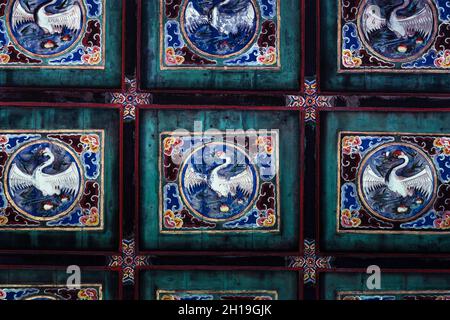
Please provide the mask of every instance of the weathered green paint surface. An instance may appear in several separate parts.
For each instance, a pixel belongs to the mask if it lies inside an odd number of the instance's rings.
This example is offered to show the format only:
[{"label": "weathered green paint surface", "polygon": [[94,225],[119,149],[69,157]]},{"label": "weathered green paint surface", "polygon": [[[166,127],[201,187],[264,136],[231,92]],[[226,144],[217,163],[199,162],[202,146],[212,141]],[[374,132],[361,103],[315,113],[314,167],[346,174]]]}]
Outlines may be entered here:
[{"label": "weathered green paint surface", "polygon": [[[429,274],[407,273],[390,273],[382,272],[381,279],[381,286],[380,290],[371,290],[371,294],[375,294],[379,291],[403,291],[450,290],[450,276],[447,274]],[[332,300],[336,299],[336,293],[339,291],[368,291],[366,284],[367,280],[370,275],[365,273],[321,273],[320,278],[320,285],[321,299]]]},{"label": "weathered green paint surface", "polygon": [[[297,112],[275,111],[225,111],[169,110],[164,111],[152,110],[142,110],[140,116],[140,203],[140,248],[146,250],[218,250],[222,251],[231,250],[298,250],[299,232],[299,181],[300,177],[299,168],[299,116]],[[158,196],[159,182],[158,162],[159,154],[159,136],[160,132],[184,129],[193,132],[195,121],[202,121],[204,130],[213,128],[217,130],[233,129],[238,130],[279,129],[280,177],[281,226],[280,233],[257,233],[259,232],[216,234],[205,233],[195,234],[159,234],[159,200]]]},{"label": "weathered green paint surface", "polygon": [[118,201],[119,189],[119,131],[120,115],[118,110],[107,109],[79,108],[62,109],[41,107],[37,108],[3,107],[0,111],[0,129],[7,130],[30,130],[83,129],[105,129],[104,184],[104,231],[96,231],[0,231],[0,249],[49,249],[72,250],[80,249],[89,250],[114,250],[118,249],[119,217],[119,205]]},{"label": "weathered green paint surface", "polygon": [[450,129],[450,113],[416,112],[412,113],[400,112],[366,112],[362,110],[355,112],[321,112],[321,139],[320,143],[321,153],[321,190],[320,194],[321,210],[320,214],[321,232],[320,246],[322,250],[330,251],[367,252],[450,252],[450,236],[443,234],[439,235],[429,234],[424,235],[416,234],[368,234],[336,233],[337,187],[337,144],[339,131],[396,132],[423,133],[448,133]]},{"label": "weathered green paint surface", "polygon": [[[70,275],[66,273],[66,270],[36,270],[30,269],[24,270],[17,269],[15,270],[0,270],[0,287],[5,284],[12,285],[67,285],[67,280]],[[101,284],[102,286],[103,300],[113,300],[118,299],[118,285],[119,283],[118,272],[106,271],[100,271],[86,270],[82,268],[81,273],[81,284]]]},{"label": "weathered green paint surface", "polygon": [[300,24],[300,2],[296,0],[281,0],[281,39],[280,43],[281,49],[281,70],[236,70],[232,71],[214,70],[160,70],[159,10],[160,0],[142,2],[142,37],[141,60],[142,64],[141,73],[142,88],[147,89],[175,89],[179,88],[188,89],[261,90],[299,90],[299,82],[301,55],[301,40],[299,28]]},{"label": "weathered green paint surface", "polygon": [[115,0],[113,1],[105,1],[106,11],[106,28],[105,26],[106,39],[105,43],[106,47],[106,59],[105,68],[101,70],[65,69],[48,69],[34,68],[0,69],[0,86],[15,87],[78,87],[101,88],[120,88],[121,84],[122,64],[122,1]]},{"label": "weathered green paint surface", "polygon": [[450,92],[448,85],[448,74],[444,73],[371,73],[370,71],[361,73],[338,73],[337,31],[338,18],[337,14],[339,1],[335,0],[322,0],[320,4],[321,15],[320,16],[321,31],[320,38],[320,86],[322,91],[354,91],[369,92],[373,91],[386,92],[434,92],[438,93],[445,92]]},{"label": "weathered green paint surface", "polygon": [[298,296],[298,273],[293,271],[167,271],[155,270],[149,271],[141,271],[139,276],[140,282],[140,299],[147,300],[156,300],[156,290],[255,290],[271,290],[278,291],[278,300],[296,300]]}]

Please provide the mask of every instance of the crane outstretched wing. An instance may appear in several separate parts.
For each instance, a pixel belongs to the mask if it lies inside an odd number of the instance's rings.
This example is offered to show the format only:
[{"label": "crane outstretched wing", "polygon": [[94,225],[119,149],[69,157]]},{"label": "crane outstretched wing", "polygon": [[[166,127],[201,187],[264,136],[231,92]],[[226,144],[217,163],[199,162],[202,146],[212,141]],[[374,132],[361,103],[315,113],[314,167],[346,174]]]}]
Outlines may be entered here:
[{"label": "crane outstretched wing", "polygon": [[18,190],[22,190],[33,186],[33,183],[31,175],[29,175],[23,172],[19,169],[15,163],[11,166],[11,169],[9,173],[8,182],[9,187],[11,191],[11,195],[14,196],[14,195]]},{"label": "crane outstretched wing", "polygon": [[425,5],[419,12],[409,17],[399,19],[398,21],[405,29],[409,33],[414,33],[419,32],[425,37],[429,36],[433,32],[434,20],[433,11],[429,5]]},{"label": "crane outstretched wing", "polygon": [[207,16],[205,15],[200,14],[194,7],[192,2],[190,2],[187,7],[185,13],[185,27],[189,33],[194,33],[200,26],[204,25],[208,25],[209,23]]},{"label": "crane outstretched wing", "polygon": [[77,167],[73,161],[72,164],[65,171],[55,175],[45,174],[42,175],[42,178],[56,190],[70,194],[75,195],[78,193],[80,186],[80,176]]},{"label": "crane outstretched wing", "polygon": [[242,10],[241,18],[242,16],[241,22],[243,26],[245,26],[246,29],[251,30],[253,26],[255,18],[256,18],[255,11],[250,2],[247,7],[243,12]]},{"label": "crane outstretched wing", "polygon": [[366,195],[374,190],[375,190],[383,186],[385,186],[385,179],[382,177],[376,174],[370,166],[367,166],[367,168],[364,172],[362,178],[363,190]]},{"label": "crane outstretched wing", "polygon": [[370,5],[372,6],[365,7],[367,8],[364,10],[362,22],[362,27],[366,37],[367,38],[370,33],[374,31],[379,30],[383,27],[386,26],[386,19],[381,17],[381,12],[379,7],[374,5]]},{"label": "crane outstretched wing", "polygon": [[228,180],[230,190],[233,195],[236,194],[238,188],[242,190],[247,197],[251,195],[254,187],[254,183],[253,174],[249,166],[245,170],[238,174],[232,177]]},{"label": "crane outstretched wing", "polygon": [[192,169],[194,168],[191,168],[187,169],[185,174],[184,176],[184,180],[183,182],[188,191],[192,193],[193,189],[207,183],[207,176],[203,174],[197,172]]},{"label": "crane outstretched wing", "polygon": [[81,27],[82,16],[82,12],[79,3],[75,3],[70,9],[60,13],[52,14],[46,13],[49,22],[55,30],[59,33],[63,32],[64,27],[72,31],[78,31]]},{"label": "crane outstretched wing", "polygon": [[426,197],[429,197],[433,191],[433,175],[429,167],[426,167],[425,169],[413,176],[406,178],[403,179],[402,182],[408,189],[414,189],[418,190],[423,193]]},{"label": "crane outstretched wing", "polygon": [[220,6],[220,11],[226,14],[231,15],[244,9],[248,8],[249,4],[251,7],[251,1],[247,0],[228,0],[217,5]]},{"label": "crane outstretched wing", "polygon": [[14,4],[12,12],[12,18],[11,23],[12,21],[12,27],[15,28],[19,25],[26,22],[34,22],[34,15],[31,13],[27,12],[25,8],[24,9],[18,0]]},{"label": "crane outstretched wing", "polygon": [[235,34],[242,33],[242,32],[246,33],[252,30],[254,25],[254,21],[256,17],[255,10],[250,2],[248,2],[245,7],[239,10],[234,10],[230,13],[226,13],[231,10],[223,10],[222,6],[220,9],[221,18],[221,29],[225,31],[226,34],[232,33]]}]

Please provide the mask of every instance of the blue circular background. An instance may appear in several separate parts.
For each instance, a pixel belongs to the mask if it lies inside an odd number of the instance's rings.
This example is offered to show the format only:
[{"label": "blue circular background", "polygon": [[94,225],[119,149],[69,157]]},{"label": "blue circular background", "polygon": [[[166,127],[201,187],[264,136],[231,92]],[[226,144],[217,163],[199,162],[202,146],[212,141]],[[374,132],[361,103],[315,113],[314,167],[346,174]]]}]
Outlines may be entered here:
[{"label": "blue circular background", "polygon": [[[83,28],[83,19],[80,20],[80,29],[74,32],[64,28],[62,33],[56,33],[52,35],[43,33],[45,32],[34,22],[26,22],[19,24],[15,29],[12,25],[8,26],[10,33],[19,45],[27,51],[35,55],[48,56],[57,55],[64,52],[72,46],[78,40]],[[19,1],[23,8],[27,8],[27,13],[33,13],[42,4],[48,2],[48,0],[37,0],[31,1],[23,0],[13,0],[10,7],[9,20],[11,25],[14,5],[15,1]],[[56,3],[46,8],[48,13],[58,13],[63,12],[68,9],[71,5],[75,3],[75,0],[58,0]],[[56,46],[53,48],[47,48],[43,47],[44,43],[48,41],[53,42]],[[83,7],[81,11],[83,15],[84,13]],[[79,6],[83,6],[80,2]],[[64,40],[62,36],[66,36]],[[60,6],[64,4],[62,8]]]},{"label": "blue circular background", "polygon": [[[207,144],[190,154],[183,166],[181,173],[181,188],[184,196],[190,207],[196,211],[196,213],[207,219],[219,220],[226,221],[231,220],[242,214],[245,209],[253,202],[257,192],[257,172],[247,155],[240,150],[227,144]],[[224,160],[215,160],[213,155],[219,151],[223,151],[228,156],[236,160],[218,173],[224,177],[229,178],[243,172],[249,166],[253,177],[253,189],[249,197],[239,195],[236,197],[221,197],[206,184],[194,189],[192,192],[186,188],[184,179],[187,170],[193,169],[195,172],[209,176],[214,169],[224,163]],[[220,212],[221,205],[226,205],[230,210],[227,212]],[[203,159],[203,161],[199,161],[195,159]],[[203,162],[198,164],[195,162]]]},{"label": "blue circular background", "polygon": [[[361,35],[365,40],[370,50],[376,52],[377,54],[390,60],[408,61],[413,57],[425,50],[434,39],[433,36],[433,32],[424,38],[417,32],[417,33],[406,39],[398,39],[394,32],[390,30],[386,25],[379,30],[371,32],[367,37],[363,34]],[[372,5],[377,5],[381,10],[381,17],[388,19],[393,10],[401,5],[405,0],[367,0],[365,4],[360,7],[360,11],[363,12],[368,7]],[[434,6],[427,1],[420,0],[415,3],[413,0],[408,7],[398,12],[399,15],[406,17],[413,15],[421,10],[426,5]],[[407,52],[400,52],[397,50],[399,45],[407,45]],[[363,15],[361,14],[359,22],[362,28],[362,20]],[[420,38],[424,41],[420,44],[416,43]],[[435,15],[433,19],[439,19]]]},{"label": "blue circular background", "polygon": [[[47,196],[43,196],[42,192],[33,186],[25,189],[16,191],[13,197],[9,184],[7,184],[9,195],[16,206],[31,216],[38,218],[51,219],[69,209],[77,199],[80,192],[81,186],[78,187],[78,192],[74,195],[70,195],[62,193],[59,195]],[[10,164],[9,171],[14,163],[17,165],[18,169],[24,173],[31,175],[38,166],[48,160],[47,156],[39,155],[39,151],[49,147],[55,157],[53,164],[43,170],[43,173],[54,175],[65,171],[74,162],[77,167],[80,180],[82,182],[82,174],[77,162],[70,152],[56,144],[48,142],[41,142],[37,143],[33,143],[27,146],[14,155]],[[54,208],[50,210],[46,210],[42,207],[46,202],[50,202],[54,204]],[[67,200],[62,199],[62,195],[69,196]],[[10,170],[7,177],[8,181],[10,177]]]},{"label": "blue circular background", "polygon": [[[203,25],[201,26],[192,33],[185,28],[185,33],[193,45],[199,50],[206,54],[218,56],[225,56],[232,55],[241,51],[247,46],[254,37],[258,27],[257,24],[257,16],[258,12],[254,5],[253,1],[249,0],[232,0],[234,1],[251,3],[255,13],[255,17],[252,28],[244,30],[239,30],[238,34],[222,34],[216,29],[209,24]],[[185,9],[191,3],[197,12],[207,17],[213,8],[223,2],[223,0],[188,0]]]},{"label": "blue circular background", "polygon": [[[372,191],[367,196],[365,192],[361,193],[367,205],[375,212],[382,217],[396,221],[401,221],[411,219],[420,214],[430,203],[433,198],[433,192],[427,197],[421,192],[415,189],[413,194],[404,198],[392,191],[386,186],[377,189]],[[434,168],[430,163],[421,153],[417,152],[415,148],[399,144],[395,144],[381,147],[369,157],[360,170],[359,184],[363,187],[362,178],[364,172],[368,166],[378,175],[384,177],[395,167],[403,163],[403,159],[392,159],[386,158],[386,153],[393,154],[391,153],[397,150],[403,151],[409,158],[409,164],[398,172],[403,177],[409,177],[418,173],[428,166],[431,172],[435,172]],[[400,205],[404,205],[408,207],[408,211],[404,213],[398,213],[397,209]],[[433,175],[433,186],[436,184],[435,175]],[[419,197],[424,202],[417,204]]]}]

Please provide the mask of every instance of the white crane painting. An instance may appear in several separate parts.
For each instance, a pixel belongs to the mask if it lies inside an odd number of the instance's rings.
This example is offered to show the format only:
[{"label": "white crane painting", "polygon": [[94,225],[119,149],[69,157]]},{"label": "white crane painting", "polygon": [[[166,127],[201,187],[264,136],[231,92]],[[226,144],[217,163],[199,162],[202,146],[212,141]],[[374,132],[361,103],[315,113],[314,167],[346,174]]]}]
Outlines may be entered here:
[{"label": "white crane painting", "polygon": [[231,55],[242,50],[253,38],[257,30],[257,11],[252,0],[224,0],[210,1],[188,0],[184,12],[184,29],[192,45],[204,53],[212,55]]},{"label": "white crane painting", "polygon": [[80,168],[72,154],[62,147],[51,143],[41,142],[31,145],[19,151],[13,158],[8,170],[6,183],[11,200],[18,210],[30,216],[34,216],[38,219],[48,219],[59,214],[68,208],[73,204],[80,192],[82,178]]},{"label": "white crane painting", "polygon": [[77,39],[83,27],[82,25],[84,17],[83,5],[80,0],[14,0],[9,15],[10,27],[10,32],[17,42],[21,46],[30,53],[38,55],[54,55],[62,52],[69,48]]},{"label": "white crane painting", "polygon": [[428,0],[397,0],[388,2],[380,0],[364,0],[359,8],[359,29],[362,37],[371,51],[384,58],[391,61],[407,61],[417,57],[426,50],[433,41],[436,30],[437,11],[432,1]]},{"label": "white crane painting", "polygon": [[429,204],[434,195],[434,191],[436,182],[436,176],[432,162],[423,154],[414,147],[400,144],[395,144],[387,146],[383,146],[367,156],[366,161],[361,170],[360,175],[360,190],[363,198],[370,210],[378,215],[391,220],[405,220],[418,214]]},{"label": "white crane painting", "polygon": [[[181,174],[181,186],[185,198],[194,211],[208,219],[226,220],[234,217],[242,213],[250,204],[255,196],[258,181],[256,169],[253,166],[243,152],[228,145],[213,144],[196,151],[194,154],[187,158]],[[200,159],[207,159],[202,163],[198,164],[194,161],[200,154]]]}]

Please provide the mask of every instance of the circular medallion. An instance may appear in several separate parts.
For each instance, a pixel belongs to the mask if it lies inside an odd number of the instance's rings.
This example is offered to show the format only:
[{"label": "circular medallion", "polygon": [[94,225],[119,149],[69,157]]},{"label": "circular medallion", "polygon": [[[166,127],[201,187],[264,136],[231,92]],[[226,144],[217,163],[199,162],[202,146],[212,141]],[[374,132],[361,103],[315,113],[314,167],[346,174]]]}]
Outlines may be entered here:
[{"label": "circular medallion", "polygon": [[404,62],[411,61],[416,59],[426,52],[433,43],[437,33],[438,17],[438,12],[433,0],[362,0],[359,6],[357,20],[359,37],[369,51],[381,59],[392,62]]},{"label": "circular medallion", "polygon": [[226,222],[243,216],[253,203],[257,193],[259,181],[257,171],[245,151],[233,145],[224,143],[209,143],[192,151],[185,159],[181,167],[179,181],[182,197],[187,207],[199,217],[204,220]]},{"label": "circular medallion", "polygon": [[13,207],[19,212],[30,219],[38,221],[46,221],[55,220],[69,213],[77,203],[82,194],[81,189],[83,178],[82,167],[74,153],[65,145],[53,141],[41,140],[24,145],[11,156],[6,166],[4,183],[6,196]]},{"label": "circular medallion", "polygon": [[257,34],[259,23],[259,14],[254,0],[213,1],[193,0],[187,0],[182,10],[181,19],[181,28],[185,38],[192,48],[204,55],[225,58],[239,54],[248,48],[253,42]]},{"label": "circular medallion", "polygon": [[36,0],[32,1],[22,0],[12,0],[9,5],[7,15],[7,27],[10,37],[17,46],[30,55],[47,58],[63,54],[72,48],[78,41],[81,37],[85,22],[85,10],[83,1],[79,0]]},{"label": "circular medallion", "polygon": [[391,221],[400,222],[414,220],[428,210],[433,201],[437,186],[437,175],[431,159],[422,151],[415,146],[403,143],[389,143],[378,147],[366,155],[361,164],[358,174],[358,192],[364,206],[370,212],[380,218]]}]

